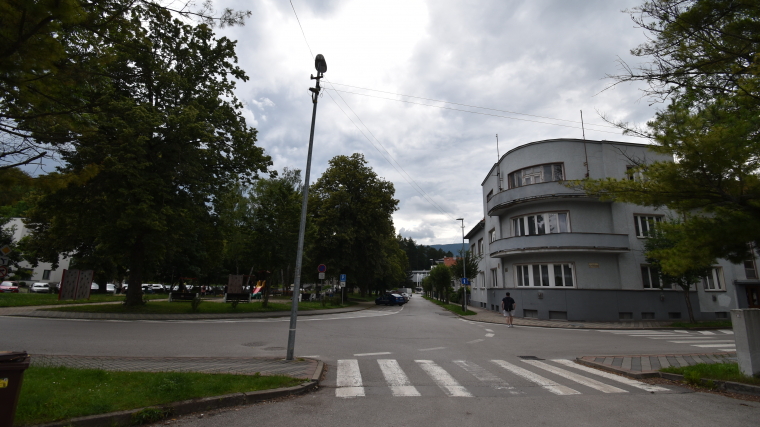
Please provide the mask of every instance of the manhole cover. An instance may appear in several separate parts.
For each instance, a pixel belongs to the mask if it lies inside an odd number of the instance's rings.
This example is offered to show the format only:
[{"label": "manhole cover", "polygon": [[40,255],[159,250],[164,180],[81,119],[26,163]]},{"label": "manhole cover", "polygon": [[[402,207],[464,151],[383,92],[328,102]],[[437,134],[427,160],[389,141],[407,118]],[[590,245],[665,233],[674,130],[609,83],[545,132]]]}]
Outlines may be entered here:
[{"label": "manhole cover", "polygon": [[266,347],[262,349],[266,351],[278,351],[285,350],[285,348],[283,347]]},{"label": "manhole cover", "polygon": [[251,343],[246,343],[242,344],[243,346],[252,347],[260,347],[265,345],[267,343],[261,342],[249,342]]},{"label": "manhole cover", "polygon": [[535,356],[517,356],[520,358],[524,360],[543,360],[545,359],[541,359]]}]

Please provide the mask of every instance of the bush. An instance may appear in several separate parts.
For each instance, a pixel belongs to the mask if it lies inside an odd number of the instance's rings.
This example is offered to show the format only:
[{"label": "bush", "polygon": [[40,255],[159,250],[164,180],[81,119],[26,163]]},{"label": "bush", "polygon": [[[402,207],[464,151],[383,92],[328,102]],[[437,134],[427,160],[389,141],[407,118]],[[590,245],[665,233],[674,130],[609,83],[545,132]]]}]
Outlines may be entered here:
[{"label": "bush", "polygon": [[239,301],[239,300],[236,299],[231,302],[231,307],[234,309],[236,309],[238,305]]}]

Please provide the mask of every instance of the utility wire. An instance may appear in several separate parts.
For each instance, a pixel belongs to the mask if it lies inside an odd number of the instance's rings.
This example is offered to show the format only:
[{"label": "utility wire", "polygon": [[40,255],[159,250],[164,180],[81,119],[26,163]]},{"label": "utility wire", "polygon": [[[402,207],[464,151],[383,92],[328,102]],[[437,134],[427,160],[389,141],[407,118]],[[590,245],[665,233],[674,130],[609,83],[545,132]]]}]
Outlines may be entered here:
[{"label": "utility wire", "polygon": [[[378,152],[401,176],[422,198],[438,210],[443,214],[454,220],[454,217],[445,210],[432,199],[403,168],[380,142],[374,135],[340,94],[338,90],[333,87],[331,88],[339,96],[346,106],[356,117],[372,136],[388,155],[388,158],[382,153],[340,105],[326,90],[326,92],[331,99],[364,137]],[[289,0],[307,46],[313,60],[314,56],[309,44],[297,13],[291,0]],[[403,174],[393,163],[394,161],[403,172]],[[328,79],[324,80],[332,86],[332,84]],[[392,162],[387,158],[394,160]]]}]

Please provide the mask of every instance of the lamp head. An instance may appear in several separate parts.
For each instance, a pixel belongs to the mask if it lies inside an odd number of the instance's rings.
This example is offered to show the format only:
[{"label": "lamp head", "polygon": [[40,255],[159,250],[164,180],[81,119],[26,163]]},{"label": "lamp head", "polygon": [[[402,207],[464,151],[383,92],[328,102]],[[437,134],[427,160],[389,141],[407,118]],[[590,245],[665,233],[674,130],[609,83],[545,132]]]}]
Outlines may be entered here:
[{"label": "lamp head", "polygon": [[463,221],[463,218],[458,218],[455,220]]},{"label": "lamp head", "polygon": [[325,59],[323,55],[322,54],[318,54],[315,59],[315,68],[319,74],[325,73],[327,71],[327,67]]}]

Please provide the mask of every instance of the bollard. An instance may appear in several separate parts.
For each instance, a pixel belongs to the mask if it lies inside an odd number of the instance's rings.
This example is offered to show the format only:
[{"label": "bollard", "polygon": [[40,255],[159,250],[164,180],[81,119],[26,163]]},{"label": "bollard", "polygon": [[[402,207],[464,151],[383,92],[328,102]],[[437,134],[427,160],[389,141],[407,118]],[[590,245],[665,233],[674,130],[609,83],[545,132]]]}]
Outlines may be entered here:
[{"label": "bollard", "polygon": [[741,372],[747,375],[760,375],[760,309],[753,308],[751,309],[735,309],[731,310],[731,317],[735,339],[737,356],[739,367]]}]

